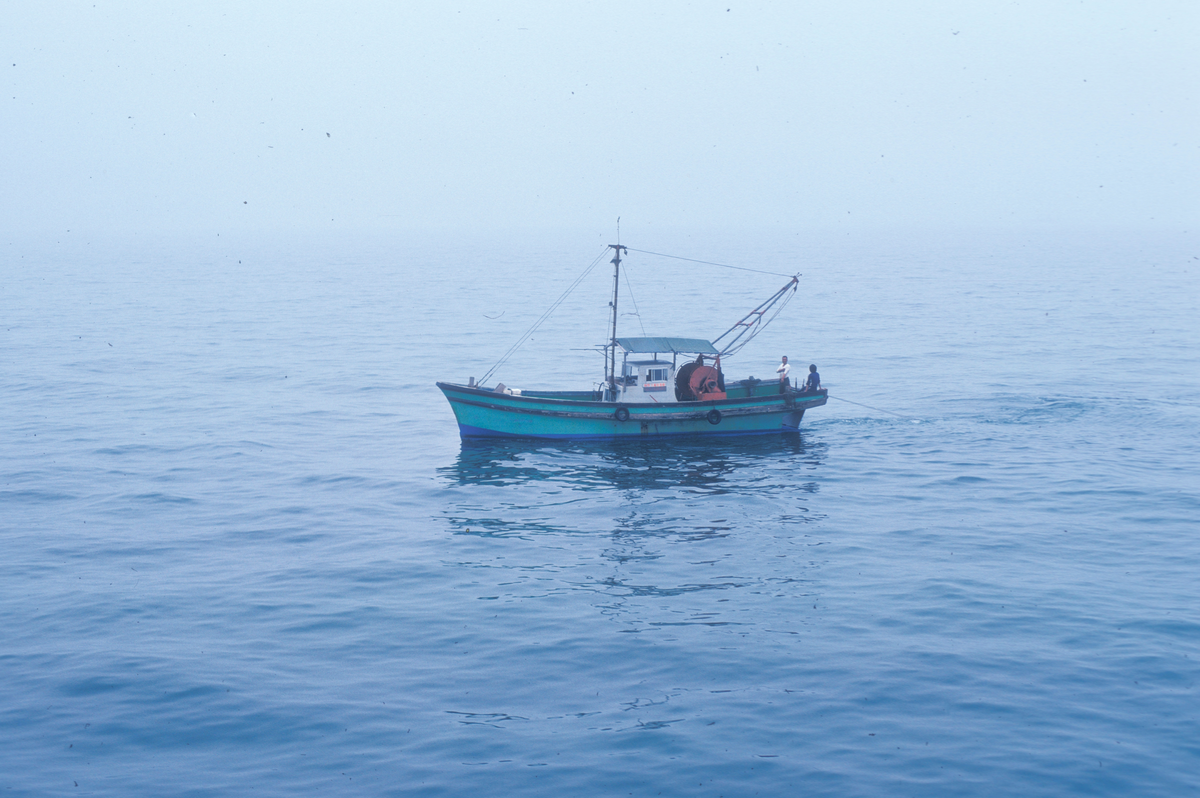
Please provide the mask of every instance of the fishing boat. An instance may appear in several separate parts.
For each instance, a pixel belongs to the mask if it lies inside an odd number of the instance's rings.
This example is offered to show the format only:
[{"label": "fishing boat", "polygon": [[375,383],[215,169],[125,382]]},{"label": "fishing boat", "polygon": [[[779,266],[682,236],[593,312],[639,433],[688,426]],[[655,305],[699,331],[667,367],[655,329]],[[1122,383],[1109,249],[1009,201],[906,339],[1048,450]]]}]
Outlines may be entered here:
[{"label": "fishing boat", "polygon": [[512,388],[501,383],[485,386],[495,367],[477,384],[472,376],[466,384],[437,382],[452,407],[462,438],[506,437],[564,439],[604,439],[690,435],[737,435],[771,433],[798,429],[806,410],[827,404],[827,390],[802,391],[775,380],[746,379],[727,382],[720,362],[738,351],[774,318],[798,288],[798,275],[714,340],[678,337],[619,337],[617,331],[619,282],[622,257],[629,249],[619,244],[610,244],[614,269],[610,339],[604,346],[605,372],[603,381],[590,391],[555,391]]}]

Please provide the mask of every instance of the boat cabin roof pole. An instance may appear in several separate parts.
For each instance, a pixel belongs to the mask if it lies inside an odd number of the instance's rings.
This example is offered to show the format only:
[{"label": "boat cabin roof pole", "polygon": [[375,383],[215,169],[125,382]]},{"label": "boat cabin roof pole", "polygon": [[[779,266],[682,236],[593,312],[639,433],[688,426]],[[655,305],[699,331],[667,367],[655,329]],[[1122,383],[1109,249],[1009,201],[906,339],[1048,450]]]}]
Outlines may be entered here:
[{"label": "boat cabin roof pole", "polygon": [[622,251],[627,252],[627,248],[618,244],[609,244],[609,248],[614,249],[614,257],[611,261],[614,265],[614,278],[613,297],[611,303],[612,312],[611,323],[611,338],[610,345],[611,357],[607,358],[609,367],[607,377],[608,389],[612,391],[615,399],[616,388],[615,381],[615,367],[617,343],[616,327],[617,325],[619,277]]}]

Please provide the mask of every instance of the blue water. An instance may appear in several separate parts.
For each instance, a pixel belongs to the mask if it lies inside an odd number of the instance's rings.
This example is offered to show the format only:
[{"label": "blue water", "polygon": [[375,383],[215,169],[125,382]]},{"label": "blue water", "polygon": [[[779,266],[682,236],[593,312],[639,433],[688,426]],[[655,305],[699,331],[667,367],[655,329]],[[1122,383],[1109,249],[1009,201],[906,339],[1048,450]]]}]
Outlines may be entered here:
[{"label": "blue water", "polygon": [[[828,795],[832,796],[1185,795],[1200,791],[1200,488],[1199,247],[1190,235],[1093,234],[770,237],[695,231],[629,245],[804,276],[794,304],[726,369],[732,376],[770,377],[781,354],[819,367],[834,400],[806,416],[801,433],[735,441],[463,445],[435,381],[479,377],[601,250],[607,239],[379,238],[354,240],[78,238],[3,241],[0,305],[0,787],[6,795]],[[714,336],[785,280],[632,255],[621,326],[631,333]],[[602,265],[496,376],[513,387],[583,388],[599,377],[601,357],[584,349],[603,340],[610,273]]]}]

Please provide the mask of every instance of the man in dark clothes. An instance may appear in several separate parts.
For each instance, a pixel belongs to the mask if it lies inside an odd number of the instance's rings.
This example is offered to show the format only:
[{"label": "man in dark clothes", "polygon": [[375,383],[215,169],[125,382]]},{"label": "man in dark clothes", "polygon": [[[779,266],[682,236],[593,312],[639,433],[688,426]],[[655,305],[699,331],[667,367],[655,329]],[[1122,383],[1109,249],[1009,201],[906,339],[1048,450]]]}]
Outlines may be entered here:
[{"label": "man in dark clothes", "polygon": [[820,377],[815,364],[809,366],[809,372],[803,389],[807,393],[815,392],[820,389]]}]

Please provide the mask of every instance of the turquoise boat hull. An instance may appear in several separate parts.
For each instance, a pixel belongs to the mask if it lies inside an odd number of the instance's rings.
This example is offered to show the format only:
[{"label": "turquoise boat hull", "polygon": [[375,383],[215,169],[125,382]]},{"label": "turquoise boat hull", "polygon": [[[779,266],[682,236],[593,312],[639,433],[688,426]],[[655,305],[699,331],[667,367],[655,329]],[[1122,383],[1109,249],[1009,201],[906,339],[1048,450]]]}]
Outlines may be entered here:
[{"label": "turquoise boat hull", "polygon": [[588,392],[525,391],[518,396],[475,387],[439,382],[438,386],[450,403],[463,438],[494,437],[577,439],[629,438],[686,435],[739,435],[773,433],[797,429],[806,410],[826,404],[827,391],[823,389],[814,393],[778,392],[776,386],[760,387],[758,393],[739,386],[731,386],[725,399],[705,401],[625,404],[599,401],[598,395]]}]

